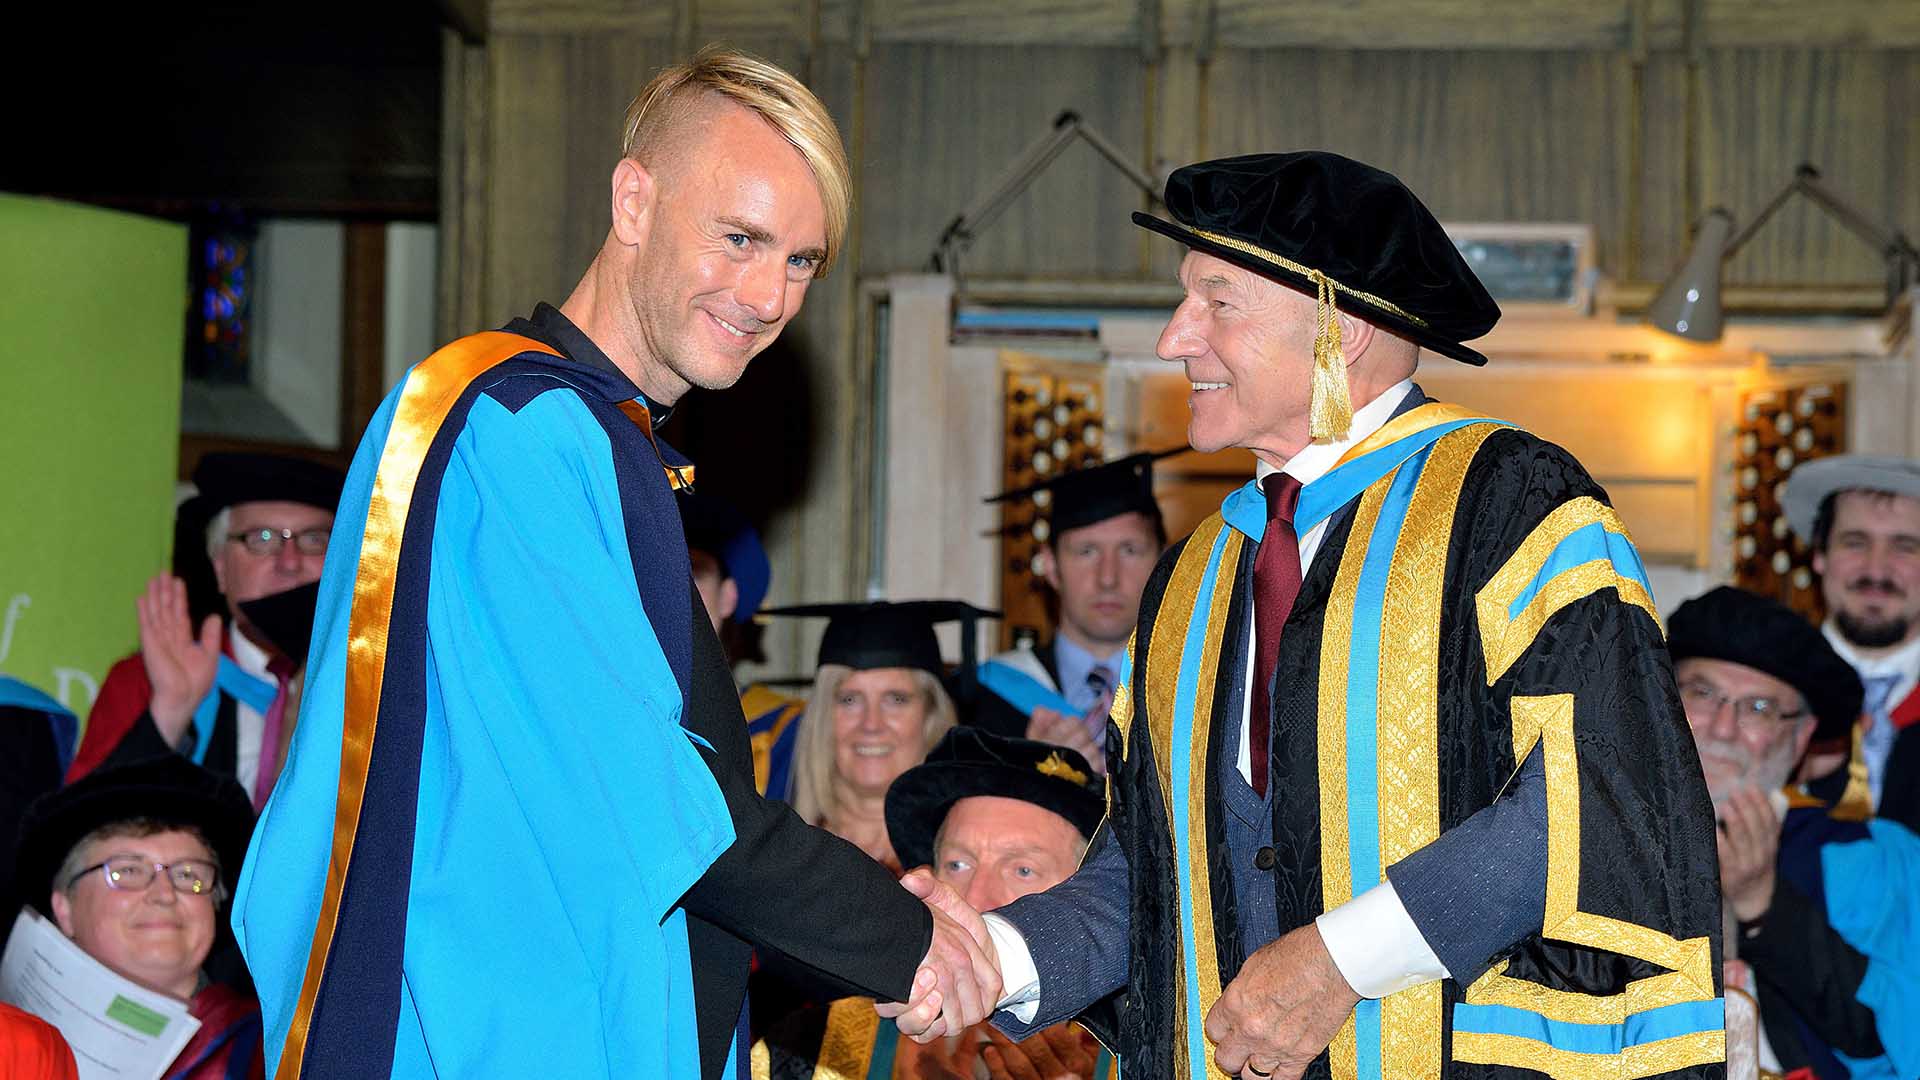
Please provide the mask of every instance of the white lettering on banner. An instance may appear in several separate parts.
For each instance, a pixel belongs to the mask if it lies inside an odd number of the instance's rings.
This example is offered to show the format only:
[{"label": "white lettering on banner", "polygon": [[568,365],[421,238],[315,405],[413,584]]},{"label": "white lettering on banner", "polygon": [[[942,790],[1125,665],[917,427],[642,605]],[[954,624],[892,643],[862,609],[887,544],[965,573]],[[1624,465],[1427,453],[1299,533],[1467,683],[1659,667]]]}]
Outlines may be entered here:
[{"label": "white lettering on banner", "polygon": [[14,595],[8,602],[4,623],[0,628],[0,663],[4,663],[11,651],[14,629],[22,611],[32,603],[31,598],[28,594],[23,593]]},{"label": "white lettering on banner", "polygon": [[[98,683],[90,673],[81,669],[65,667],[57,667],[52,670],[57,680],[55,696],[59,701],[80,716],[85,716],[90,712],[92,704],[98,693]],[[85,701],[77,703],[69,693],[69,686],[76,681],[85,689]]]}]

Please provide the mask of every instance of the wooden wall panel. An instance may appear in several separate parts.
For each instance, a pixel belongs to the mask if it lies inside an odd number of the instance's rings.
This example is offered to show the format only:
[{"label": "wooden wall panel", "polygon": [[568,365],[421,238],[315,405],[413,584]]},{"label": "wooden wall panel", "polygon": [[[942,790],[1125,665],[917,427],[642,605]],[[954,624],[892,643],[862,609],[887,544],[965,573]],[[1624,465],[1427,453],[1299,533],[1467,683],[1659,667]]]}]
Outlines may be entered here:
[{"label": "wooden wall panel", "polygon": [[[997,181],[1003,170],[1067,108],[1077,111],[1132,160],[1144,160],[1144,66],[1136,50],[1116,48],[875,45],[868,65],[862,191],[862,269],[868,271],[922,268],[949,222]],[[1084,143],[1076,142],[979,238],[963,261],[964,273],[1138,278],[1141,247],[1124,211],[1139,205],[1138,191]]]},{"label": "wooden wall panel", "polygon": [[1599,260],[1607,266],[1622,234],[1628,117],[1628,64],[1620,54],[1573,52],[1420,52],[1369,53],[1287,49],[1219,52],[1208,80],[1206,156],[1287,149],[1331,148],[1400,175],[1443,221],[1583,222],[1595,226]]},{"label": "wooden wall panel", "polygon": [[1673,272],[1686,256],[1691,230],[1700,209],[1687,206],[1687,176],[1692,160],[1688,150],[1686,112],[1688,67],[1681,53],[1653,53],[1643,67],[1641,101],[1641,152],[1639,214],[1628,226],[1635,231],[1639,249],[1634,262],[1616,261],[1601,264],[1615,279],[1660,282]]}]

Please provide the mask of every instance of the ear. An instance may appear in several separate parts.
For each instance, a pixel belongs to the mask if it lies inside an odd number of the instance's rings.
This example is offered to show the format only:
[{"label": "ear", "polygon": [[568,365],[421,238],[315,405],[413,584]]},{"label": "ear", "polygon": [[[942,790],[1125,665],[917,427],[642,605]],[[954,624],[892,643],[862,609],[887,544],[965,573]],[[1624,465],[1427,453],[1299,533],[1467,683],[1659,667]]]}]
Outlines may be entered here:
[{"label": "ear", "polygon": [[1801,722],[1801,729],[1796,738],[1793,760],[1797,763],[1803,760],[1812,735],[1818,724],[1817,719],[1811,717]]},{"label": "ear", "polygon": [[1042,543],[1035,551],[1031,561],[1032,571],[1058,593],[1060,588],[1057,566],[1051,543]]},{"label": "ear", "polygon": [[71,901],[64,891],[56,890],[51,893],[50,904],[56,924],[64,935],[70,939],[74,938],[74,929],[75,923]]},{"label": "ear", "polygon": [[1336,308],[1336,314],[1342,337],[1342,346],[1347,365],[1350,368],[1363,356],[1374,341],[1377,331],[1374,325]]},{"label": "ear", "polygon": [[717,613],[722,620],[731,618],[738,607],[739,595],[737,583],[732,577],[723,580],[718,598],[718,605],[721,610]]},{"label": "ear", "polygon": [[1827,573],[1827,562],[1824,550],[1816,550],[1811,556],[1811,565],[1814,572],[1824,578]]},{"label": "ear", "polygon": [[643,244],[655,218],[658,190],[657,183],[651,172],[634,159],[624,158],[615,166],[611,179],[611,204],[612,234],[621,244],[631,247]]}]

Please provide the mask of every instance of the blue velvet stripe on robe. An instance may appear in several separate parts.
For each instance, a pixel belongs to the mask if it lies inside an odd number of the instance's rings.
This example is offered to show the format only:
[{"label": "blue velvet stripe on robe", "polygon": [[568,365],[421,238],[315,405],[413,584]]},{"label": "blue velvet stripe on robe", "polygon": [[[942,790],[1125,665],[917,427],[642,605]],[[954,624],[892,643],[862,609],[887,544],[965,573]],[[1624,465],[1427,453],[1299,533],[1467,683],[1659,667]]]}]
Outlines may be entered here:
[{"label": "blue velvet stripe on robe", "polygon": [[[659,460],[582,366],[544,357],[504,362],[476,378],[435,437],[412,498],[398,571],[376,748],[336,933],[306,1050],[304,1076],[383,1073],[399,1076],[698,1076],[700,1071],[682,895],[734,838],[713,774],[681,723],[688,664],[686,602],[685,552]],[[235,898],[234,926],[260,991],[270,1068],[277,1068],[301,991],[327,877],[340,775],[350,610],[376,468],[396,413],[398,390],[381,405],[354,459],[325,568],[303,704],[288,763],[266,808]],[[375,1016],[355,1047],[341,1018]],[[380,747],[407,725],[418,731],[385,758]],[[677,589],[682,611],[648,612]],[[399,984],[380,976],[399,948]],[[390,725],[389,706],[413,710]]]}]

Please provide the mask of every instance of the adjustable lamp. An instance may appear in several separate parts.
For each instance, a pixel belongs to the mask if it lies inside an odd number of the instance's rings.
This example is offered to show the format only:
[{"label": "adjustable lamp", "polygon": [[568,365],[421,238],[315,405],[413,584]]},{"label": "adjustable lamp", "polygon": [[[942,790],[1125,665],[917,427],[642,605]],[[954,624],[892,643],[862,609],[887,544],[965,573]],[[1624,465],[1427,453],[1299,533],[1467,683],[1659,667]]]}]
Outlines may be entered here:
[{"label": "adjustable lamp", "polygon": [[1725,319],[1721,301],[1721,274],[1724,261],[1740,249],[1795,192],[1803,194],[1881,252],[1887,266],[1887,294],[1889,306],[1920,274],[1920,253],[1901,231],[1882,228],[1825,187],[1815,166],[1804,163],[1797,168],[1793,180],[1773,197],[1746,228],[1728,240],[1735,221],[1727,209],[1715,207],[1701,220],[1688,256],[1678,272],[1664,285],[1648,310],[1647,321],[1656,328],[1693,341],[1712,342],[1720,339]]}]

